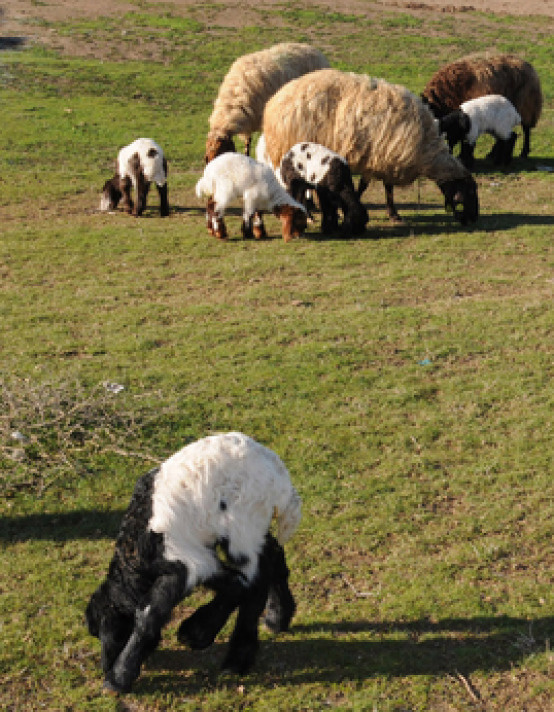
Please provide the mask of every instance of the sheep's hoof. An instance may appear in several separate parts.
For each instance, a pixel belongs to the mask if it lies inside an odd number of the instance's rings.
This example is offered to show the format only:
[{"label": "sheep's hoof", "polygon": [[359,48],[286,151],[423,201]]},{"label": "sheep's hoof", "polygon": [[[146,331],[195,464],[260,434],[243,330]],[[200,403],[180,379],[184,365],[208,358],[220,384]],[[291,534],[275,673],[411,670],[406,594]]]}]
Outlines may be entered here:
[{"label": "sheep's hoof", "polygon": [[233,673],[240,675],[244,674],[253,666],[255,659],[258,646],[249,644],[250,645],[236,646],[231,647],[226,656],[222,666],[222,671]]},{"label": "sheep's hoof", "polygon": [[214,637],[201,625],[196,625],[192,617],[182,622],[177,633],[177,638],[180,643],[189,647],[193,650],[203,650],[209,647],[214,641]]}]

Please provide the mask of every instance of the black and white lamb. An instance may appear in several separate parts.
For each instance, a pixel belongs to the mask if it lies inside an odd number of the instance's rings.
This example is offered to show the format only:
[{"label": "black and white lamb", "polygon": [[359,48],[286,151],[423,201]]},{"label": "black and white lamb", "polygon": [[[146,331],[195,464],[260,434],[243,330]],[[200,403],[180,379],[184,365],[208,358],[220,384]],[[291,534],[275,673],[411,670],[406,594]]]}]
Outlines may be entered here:
[{"label": "black and white lamb", "polygon": [[457,143],[461,142],[460,160],[470,170],[474,164],[474,149],[478,137],[487,132],[498,139],[491,153],[495,165],[508,165],[512,159],[513,149],[518,136],[512,129],[521,123],[521,117],[511,102],[502,95],[486,95],[465,102],[457,109],[439,120],[439,126],[441,133],[445,134],[451,151]]},{"label": "black and white lamb", "polygon": [[242,199],[244,203],[242,227],[243,237],[254,237],[258,239],[266,236],[262,212],[273,212],[281,221],[283,238],[285,242],[299,236],[305,231],[307,224],[307,212],[303,205],[292,198],[278,180],[271,167],[242,154],[228,152],[219,155],[206,165],[202,178],[197,182],[196,191],[197,198],[208,197],[206,220],[209,232],[221,240],[227,238],[227,230],[223,220],[226,209],[235,199]]},{"label": "black and white lamb", "polygon": [[338,229],[338,210],[342,210],[343,216],[342,230],[344,234],[358,235],[363,232],[369,219],[368,212],[361,203],[353,184],[351,171],[345,159],[335,152],[319,144],[311,142],[296,143],[283,157],[279,167],[280,177],[292,197],[305,205],[306,196],[313,189],[317,194],[322,216],[322,233],[332,233]]},{"label": "black and white lamb", "polygon": [[[169,620],[173,608],[199,584],[216,592],[214,598],[181,623],[177,639],[197,650],[209,646],[237,606],[238,614],[223,667],[241,674],[253,664],[258,646],[258,621],[265,608],[265,623],[274,632],[287,630],[295,610],[295,602],[288,585],[289,574],[282,545],[293,535],[300,521],[301,502],[284,464],[274,452],[242,433],[227,433],[204,438],[187,446],[138,480],[129,506],[123,518],[106,579],[93,594],[85,612],[89,631],[101,640],[101,662],[107,691],[127,692],[139,675],[142,662],[159,644],[162,628]],[[274,513],[277,518],[277,540],[269,532]]]},{"label": "black and white lamb", "polygon": [[[139,138],[121,149],[116,160],[116,169],[114,177],[104,183],[100,207],[101,211],[115,210],[123,196],[123,207],[125,211],[137,217],[142,214],[146,206],[148,192],[152,181],[156,183],[160,199],[160,215],[164,217],[169,215],[167,180],[168,166],[161,147],[154,141],[148,138]],[[136,193],[136,200],[134,204],[130,193],[133,187]]]}]

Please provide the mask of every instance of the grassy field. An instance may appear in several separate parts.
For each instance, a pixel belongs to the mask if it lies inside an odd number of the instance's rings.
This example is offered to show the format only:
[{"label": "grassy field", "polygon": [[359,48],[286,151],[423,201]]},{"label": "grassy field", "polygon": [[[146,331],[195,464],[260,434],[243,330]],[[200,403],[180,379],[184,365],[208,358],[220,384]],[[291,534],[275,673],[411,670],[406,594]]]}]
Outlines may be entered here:
[{"label": "grassy field", "polygon": [[[224,5],[193,6],[179,14],[142,2],[138,12],[121,17],[49,24],[47,42],[0,51],[1,150],[0,157],[0,510],[0,708],[8,710],[319,710],[337,708],[383,712],[478,710],[545,712],[552,709],[554,666],[553,361],[554,229],[554,49],[552,21],[465,13],[437,15],[390,13],[356,16],[302,9],[293,4],[251,11],[256,20],[241,29],[217,22]],[[475,228],[464,229],[445,213],[438,187],[424,180],[396,193],[404,226],[388,224],[379,183],[365,193],[371,220],[362,239],[323,238],[316,225],[302,239],[284,245],[275,218],[266,220],[272,239],[246,243],[240,237],[238,204],[228,220],[232,238],[224,244],[209,237],[193,187],[202,170],[207,119],[220,81],[236,56],[287,39],[309,41],[324,50],[334,66],[385,77],[419,92],[437,66],[467,53],[486,49],[519,53],[534,63],[543,84],[545,107],[527,160],[516,159],[508,172],[495,172],[481,159],[476,173],[482,214]],[[291,632],[274,638],[265,632],[255,670],[243,679],[219,673],[229,627],[210,650],[196,654],[176,644],[178,621],[206,598],[200,591],[182,604],[131,694],[119,700],[103,696],[98,642],[85,632],[83,613],[88,598],[105,573],[121,516],[138,475],[191,440],[225,429],[242,429],[282,455],[304,500],[302,528],[287,547],[298,611]],[[140,135],[155,137],[168,154],[171,217],[160,220],[154,190],[144,219],[98,213],[99,193],[120,147]]]}]

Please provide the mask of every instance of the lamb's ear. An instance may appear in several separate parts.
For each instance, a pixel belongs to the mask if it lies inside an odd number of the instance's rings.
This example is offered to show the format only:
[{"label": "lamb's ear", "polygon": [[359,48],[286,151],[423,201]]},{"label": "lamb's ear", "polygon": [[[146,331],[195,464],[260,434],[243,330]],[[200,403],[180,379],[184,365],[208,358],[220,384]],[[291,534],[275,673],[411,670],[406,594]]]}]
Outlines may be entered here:
[{"label": "lamb's ear", "polygon": [[462,111],[460,111],[460,125],[465,134],[467,134],[470,130],[471,126],[471,122],[469,116]]}]

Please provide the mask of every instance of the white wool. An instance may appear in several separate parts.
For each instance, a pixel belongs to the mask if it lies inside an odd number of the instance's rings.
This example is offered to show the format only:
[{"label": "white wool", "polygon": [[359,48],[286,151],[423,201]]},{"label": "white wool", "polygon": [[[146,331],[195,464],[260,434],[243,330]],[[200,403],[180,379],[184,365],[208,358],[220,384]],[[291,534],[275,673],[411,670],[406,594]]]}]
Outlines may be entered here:
[{"label": "white wool", "polygon": [[493,94],[472,99],[461,104],[460,109],[470,118],[470,129],[465,140],[472,145],[475,144],[479,136],[485,133],[491,133],[497,137],[505,140],[509,138],[513,128],[521,123],[521,117],[511,102],[502,95]]},{"label": "white wool", "polygon": [[206,166],[203,177],[196,183],[196,194],[198,198],[207,197],[213,197],[216,203],[216,209],[222,216],[227,206],[234,200],[242,198],[244,202],[244,218],[245,222],[256,212],[273,211],[276,206],[290,205],[305,212],[304,207],[290,196],[279,182],[270,167],[242,154],[234,153],[224,153],[213,160]]},{"label": "white wool", "polygon": [[234,432],[204,438],[185,447],[163,463],[155,479],[149,530],[164,534],[166,559],[185,563],[189,570],[189,583],[191,587],[213,575],[221,566],[213,547],[218,539],[226,538],[229,543],[229,554],[236,559],[247,557],[249,562],[242,567],[243,573],[250,582],[256,572],[257,559],[275,511],[278,519],[278,539],[282,544],[292,536],[300,520],[300,499],[290,480],[286,467],[275,453],[246,435]]},{"label": "white wool", "polygon": [[130,161],[135,153],[139,156],[145,179],[150,182],[152,181],[161,187],[166,183],[167,178],[163,163],[164,154],[162,149],[156,142],[149,138],[139,138],[121,149],[118,155],[117,161],[118,173],[123,178],[127,177],[131,178],[134,187],[136,188],[136,179],[135,174],[130,165]]},{"label": "white wool", "polygon": [[308,182],[314,185],[318,184],[326,175],[329,169],[331,160],[336,159],[340,160],[343,164],[347,165],[346,160],[337,153],[320,144],[312,142],[301,142],[294,145],[284,156],[283,160],[288,157],[292,159],[294,167],[298,174]]},{"label": "white wool", "polygon": [[264,133],[261,133],[256,144],[255,155],[257,161],[270,167],[273,171],[279,183],[285,188],[286,188],[281,174],[280,167],[274,167],[267,151]]}]

